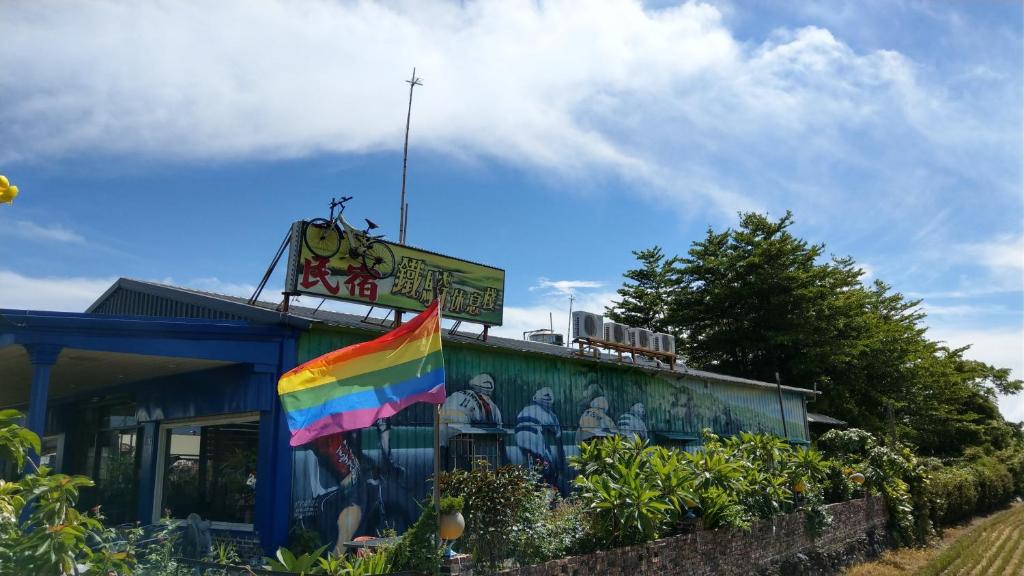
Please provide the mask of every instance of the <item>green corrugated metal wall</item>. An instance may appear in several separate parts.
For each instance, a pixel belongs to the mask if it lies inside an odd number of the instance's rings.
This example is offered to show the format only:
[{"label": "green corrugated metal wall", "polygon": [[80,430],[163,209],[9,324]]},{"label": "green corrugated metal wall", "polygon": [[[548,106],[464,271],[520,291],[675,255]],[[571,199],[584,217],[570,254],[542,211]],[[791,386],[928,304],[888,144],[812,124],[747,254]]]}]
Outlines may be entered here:
[{"label": "green corrugated metal wall", "polygon": [[[449,398],[468,388],[470,379],[485,373],[493,383],[492,404],[500,413],[500,427],[505,429],[505,462],[526,463],[529,453],[518,446],[516,429],[527,430],[538,414],[536,407],[530,408],[535,392],[546,387],[552,391],[551,411],[543,413],[549,425],[556,417],[561,430],[561,442],[554,442],[549,435],[544,441],[552,454],[558,454],[548,469],[551,483],[567,490],[570,471],[563,460],[574,452],[582,414],[600,397],[606,398],[608,421],[632,426],[637,403],[643,404],[641,419],[654,443],[669,441],[661,433],[697,435],[705,427],[726,435],[744,431],[783,433],[776,389],[705,381],[647,372],[628,366],[445,342],[446,381]],[[347,443],[360,445],[355,455],[364,463],[361,473],[368,482],[371,497],[381,499],[378,524],[364,520],[358,532],[370,534],[385,525],[401,530],[415,515],[415,501],[427,495],[431,470],[432,408],[427,405],[414,405],[390,419],[389,441],[394,468],[382,459],[379,430],[367,429]],[[323,465],[315,472],[317,457],[302,448],[295,450],[296,478],[293,495],[299,517],[326,508],[316,503],[317,491],[330,490],[337,475],[325,478]],[[368,333],[318,328],[304,334],[299,341],[299,362],[303,362],[330,351],[367,339]],[[801,394],[783,391],[789,436],[794,440],[806,440],[804,403]],[[486,423],[475,420],[480,413],[455,415],[478,424],[498,424],[494,412]],[[446,404],[443,414],[459,408]],[[329,532],[332,522],[319,522]]]}]

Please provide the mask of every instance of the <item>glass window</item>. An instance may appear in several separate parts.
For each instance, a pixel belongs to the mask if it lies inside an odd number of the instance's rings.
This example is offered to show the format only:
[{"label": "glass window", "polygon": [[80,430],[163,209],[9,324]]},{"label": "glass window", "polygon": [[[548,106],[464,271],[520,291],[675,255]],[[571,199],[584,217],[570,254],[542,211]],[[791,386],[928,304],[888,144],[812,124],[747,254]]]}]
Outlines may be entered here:
[{"label": "glass window", "polygon": [[258,442],[258,420],[254,420],[212,424],[184,423],[164,429],[164,449],[161,509],[163,514],[182,520],[194,512],[204,519],[220,522],[252,524],[255,505],[256,466]]},{"label": "glass window", "polygon": [[56,472],[62,472],[63,447],[64,437],[63,433],[58,435],[46,436],[41,441],[41,447],[40,464],[47,467]]},{"label": "glass window", "polygon": [[495,469],[505,463],[501,457],[504,451],[504,444],[501,436],[494,434],[458,434],[449,440],[449,469],[463,469],[470,470],[482,465]]},{"label": "glass window", "polygon": [[140,429],[135,419],[135,405],[130,402],[119,402],[90,406],[78,412],[73,434],[64,440],[72,442],[62,467],[68,472],[87,475],[95,481],[95,487],[82,489],[79,504],[79,509],[88,509],[99,504],[108,522],[114,524],[129,522],[136,518],[140,453],[138,449]]}]

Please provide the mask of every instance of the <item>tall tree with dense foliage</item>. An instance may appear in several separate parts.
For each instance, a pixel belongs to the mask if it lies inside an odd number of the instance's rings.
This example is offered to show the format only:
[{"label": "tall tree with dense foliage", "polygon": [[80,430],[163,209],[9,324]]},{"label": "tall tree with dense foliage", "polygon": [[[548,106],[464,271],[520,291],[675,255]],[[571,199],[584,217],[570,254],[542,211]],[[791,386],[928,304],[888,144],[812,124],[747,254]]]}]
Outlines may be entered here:
[{"label": "tall tree with dense foliage", "polygon": [[668,321],[668,312],[673,292],[677,284],[675,277],[675,266],[678,259],[674,257],[668,259],[660,247],[656,246],[652,248],[633,252],[641,266],[627,271],[623,276],[630,281],[617,290],[620,299],[606,309],[606,315],[610,320],[631,326],[664,333],[676,333]]},{"label": "tall tree with dense foliage", "polygon": [[777,371],[787,384],[810,387],[818,380],[824,368],[835,361],[835,350],[849,350],[858,332],[857,311],[862,308],[864,295],[857,292],[861,272],[849,258],[821,262],[825,245],[812,245],[790,234],[793,217],[789,212],[776,221],[759,214],[743,214],[739,228],[719,232],[709,229],[704,239],[694,243],[679,265],[679,285],[669,311],[670,322],[686,335],[679,347],[692,364],[772,382]]},{"label": "tall tree with dense foliage", "polygon": [[[816,386],[824,393],[813,408],[883,436],[896,436],[919,447],[924,454],[958,454],[971,445],[1000,449],[1021,435],[1019,429],[1007,424],[999,413],[995,394],[1019,392],[1022,382],[1011,378],[1009,371],[963,357],[967,348],[954,349],[928,338],[919,300],[909,299],[880,280],[865,286],[862,271],[850,257],[826,257],[825,244],[811,244],[792,234],[793,216],[788,212],[778,220],[756,213],[741,214],[739,226],[719,232],[709,228],[704,238],[693,243],[684,258],[667,258],[659,248],[637,252],[641,267],[625,274],[629,281],[619,293],[632,296],[640,278],[660,278],[659,291],[646,290],[628,299],[630,315],[623,319],[664,318],[663,329],[678,335],[677,348],[691,366],[773,382],[777,373],[784,384],[808,388]],[[662,262],[672,262],[662,276],[652,276]]]}]

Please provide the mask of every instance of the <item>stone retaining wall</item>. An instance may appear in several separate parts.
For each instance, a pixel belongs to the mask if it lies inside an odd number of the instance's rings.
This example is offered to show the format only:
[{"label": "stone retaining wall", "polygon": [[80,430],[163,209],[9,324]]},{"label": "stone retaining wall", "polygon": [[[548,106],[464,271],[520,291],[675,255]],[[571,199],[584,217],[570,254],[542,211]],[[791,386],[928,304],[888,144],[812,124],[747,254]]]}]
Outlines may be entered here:
[{"label": "stone retaining wall", "polygon": [[[812,539],[805,531],[805,514],[800,512],[756,522],[749,531],[737,530],[697,531],[644,544],[551,561],[543,564],[504,571],[503,576],[660,576],[664,575],[721,576],[760,574],[806,574],[829,573],[834,565],[844,564],[850,556],[861,556],[877,550],[884,540],[887,513],[883,499],[877,496],[827,506],[833,522],[818,538]],[[452,565],[452,573],[460,573],[459,569]],[[466,566],[460,571],[467,574]]]}]

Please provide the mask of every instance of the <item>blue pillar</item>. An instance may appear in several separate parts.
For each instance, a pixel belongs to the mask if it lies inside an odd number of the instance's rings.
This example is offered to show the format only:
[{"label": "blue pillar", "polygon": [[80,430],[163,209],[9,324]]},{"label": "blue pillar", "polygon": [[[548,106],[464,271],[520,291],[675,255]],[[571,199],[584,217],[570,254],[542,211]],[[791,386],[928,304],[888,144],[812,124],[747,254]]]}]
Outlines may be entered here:
[{"label": "blue pillar", "polygon": [[[31,386],[27,419],[27,428],[42,438],[45,432],[48,392],[52,365],[55,364],[61,351],[61,346],[55,345],[34,344],[25,346],[33,368],[33,378]],[[38,455],[33,455],[33,459],[38,463]]]},{"label": "blue pillar", "polygon": [[266,402],[260,414],[260,433],[258,458],[256,528],[259,532],[261,543],[266,553],[272,555],[279,546],[286,545],[292,518],[291,496],[292,452],[289,444],[290,436],[285,415],[276,393],[278,376],[296,365],[296,339],[284,338],[281,345],[280,365],[269,367],[254,366],[254,377],[264,389]]},{"label": "blue pillar", "polygon": [[153,515],[153,510],[155,494],[159,440],[159,422],[143,422],[142,427],[142,433],[139,476],[138,477],[138,493],[136,519],[145,525],[152,523],[155,519]]},{"label": "blue pillar", "polygon": [[254,526],[259,535],[262,547],[269,554],[272,550],[272,525],[274,513],[274,499],[278,497],[274,484],[273,461],[275,457],[274,442],[274,427],[271,415],[271,407],[274,400],[269,394],[274,383],[274,367],[256,365],[253,369],[253,373],[250,378],[250,385],[258,387],[261,407],[260,411],[257,461],[256,504]]},{"label": "blue pillar", "polygon": [[254,365],[251,379],[252,385],[259,386],[261,402],[259,444],[258,448],[255,527],[259,534],[262,547],[271,556],[278,547],[286,544],[291,518],[291,455],[288,443],[289,436],[281,405],[276,393],[277,380],[281,372],[277,365]]}]

